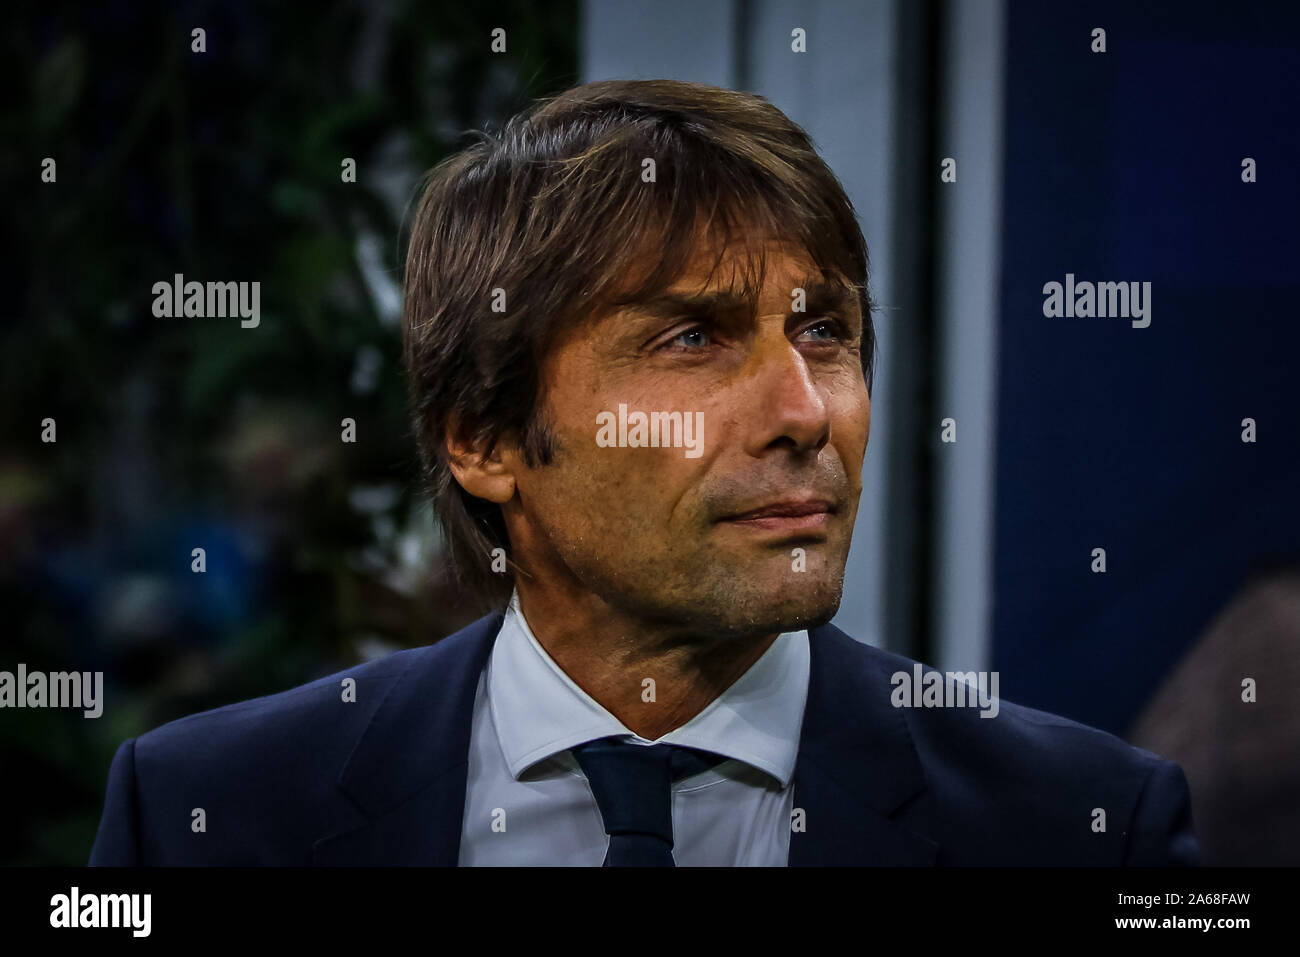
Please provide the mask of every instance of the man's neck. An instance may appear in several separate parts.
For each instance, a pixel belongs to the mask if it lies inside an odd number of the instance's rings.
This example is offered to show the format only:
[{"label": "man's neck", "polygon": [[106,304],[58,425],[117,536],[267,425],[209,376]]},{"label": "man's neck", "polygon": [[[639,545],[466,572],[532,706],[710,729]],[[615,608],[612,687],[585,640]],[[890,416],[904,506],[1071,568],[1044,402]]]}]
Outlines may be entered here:
[{"label": "man's neck", "polygon": [[520,606],[530,630],[550,657],[579,687],[638,736],[652,741],[683,725],[706,708],[752,666],[779,636],[775,633],[755,639],[716,642],[703,646],[682,640],[667,629],[621,616],[616,612],[575,614],[571,607],[558,608],[536,593],[525,594],[520,590]]}]

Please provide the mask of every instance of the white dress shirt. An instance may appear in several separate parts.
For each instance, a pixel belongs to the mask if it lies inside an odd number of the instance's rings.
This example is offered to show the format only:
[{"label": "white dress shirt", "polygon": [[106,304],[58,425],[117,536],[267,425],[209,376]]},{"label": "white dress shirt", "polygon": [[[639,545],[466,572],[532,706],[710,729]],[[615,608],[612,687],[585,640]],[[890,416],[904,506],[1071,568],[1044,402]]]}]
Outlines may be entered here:
[{"label": "white dress shirt", "polygon": [[524,618],[515,592],[478,685],[473,713],[459,866],[539,865],[601,866],[609,843],[591,788],[569,748],[599,737],[622,734],[641,744],[674,743],[727,755],[727,759],[712,769],[675,782],[670,790],[675,862],[680,866],[787,866],[794,799],[791,783],[808,689],[810,658],[807,630],[782,634],[740,678],[689,721],[652,742],[636,735],[573,682],[540,645]]}]

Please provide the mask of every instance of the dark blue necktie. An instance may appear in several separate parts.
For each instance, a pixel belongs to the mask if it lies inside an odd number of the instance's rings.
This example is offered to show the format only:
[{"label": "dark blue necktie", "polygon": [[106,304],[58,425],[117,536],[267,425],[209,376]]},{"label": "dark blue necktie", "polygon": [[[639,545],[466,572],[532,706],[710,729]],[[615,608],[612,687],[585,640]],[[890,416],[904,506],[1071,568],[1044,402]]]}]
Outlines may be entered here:
[{"label": "dark blue necktie", "polygon": [[672,782],[710,768],[726,759],[722,755],[671,744],[638,745],[614,736],[595,740],[571,749],[590,783],[610,842],[603,866],[674,866],[670,787]]}]

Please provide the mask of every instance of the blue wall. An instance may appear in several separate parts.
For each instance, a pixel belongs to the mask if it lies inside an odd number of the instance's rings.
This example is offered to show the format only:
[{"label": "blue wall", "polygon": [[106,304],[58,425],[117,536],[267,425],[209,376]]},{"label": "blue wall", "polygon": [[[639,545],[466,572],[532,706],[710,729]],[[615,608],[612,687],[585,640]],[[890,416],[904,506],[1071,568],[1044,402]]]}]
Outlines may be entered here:
[{"label": "blue wall", "polygon": [[[1123,734],[1160,681],[1239,586],[1256,561],[1300,556],[1300,385],[1300,4],[1094,4],[1082,9],[1015,0],[1009,13],[1002,292],[999,362],[993,656],[1004,697]],[[1152,282],[1152,325],[1138,329],[1122,318],[1044,318],[1043,283],[1063,280],[1069,271],[1079,280]],[[1258,443],[1242,444],[1240,422],[1248,415],[1258,422]],[[1258,182],[1242,183],[1240,162],[1249,155],[1258,162]],[[1108,53],[1090,52],[1092,28],[1106,28]],[[1108,572],[1091,573],[1091,549],[1106,548]]]}]

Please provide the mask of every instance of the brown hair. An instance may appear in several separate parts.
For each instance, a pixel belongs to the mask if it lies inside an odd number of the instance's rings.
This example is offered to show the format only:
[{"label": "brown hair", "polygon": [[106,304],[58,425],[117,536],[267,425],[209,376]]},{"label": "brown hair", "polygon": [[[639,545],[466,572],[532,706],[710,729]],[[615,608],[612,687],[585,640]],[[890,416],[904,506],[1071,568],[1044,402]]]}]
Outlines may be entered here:
[{"label": "brown hair", "polygon": [[[509,545],[499,506],[466,493],[449,471],[446,444],[449,428],[490,451],[500,439],[515,441],[530,468],[551,462],[550,433],[539,415],[539,365],[557,333],[587,318],[661,292],[679,278],[702,236],[717,242],[719,262],[726,242],[751,225],[803,247],[826,278],[850,283],[858,293],[863,319],[861,362],[870,393],[875,351],[866,244],[848,196],[802,130],[763,97],[677,80],[594,82],[543,100],[430,170],[412,227],[404,277],[404,347],[413,419],[422,465],[458,580],[489,607],[503,608],[514,586],[513,568],[494,574],[490,552]],[[763,273],[762,246],[750,250],[741,295],[755,296]],[[506,292],[505,312],[492,312],[493,289]],[[655,182],[642,181],[645,159],[654,159]]]}]

